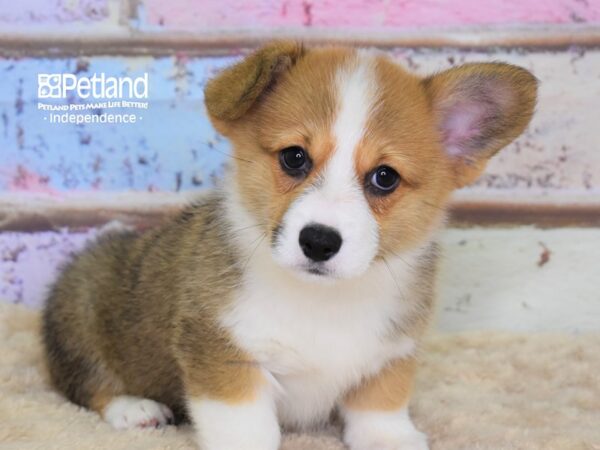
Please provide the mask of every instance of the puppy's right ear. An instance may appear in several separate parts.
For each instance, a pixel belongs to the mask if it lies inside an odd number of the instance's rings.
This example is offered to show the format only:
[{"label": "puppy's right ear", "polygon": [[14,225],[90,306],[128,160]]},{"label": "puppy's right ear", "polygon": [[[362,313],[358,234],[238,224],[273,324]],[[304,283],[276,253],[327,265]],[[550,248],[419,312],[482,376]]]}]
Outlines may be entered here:
[{"label": "puppy's right ear", "polygon": [[229,122],[241,118],[270,86],[274,83],[278,75],[292,67],[305,51],[300,43],[288,41],[275,41],[264,46],[248,56],[238,63],[224,70],[207,84],[204,91],[206,107],[211,118],[216,125],[222,122]]}]

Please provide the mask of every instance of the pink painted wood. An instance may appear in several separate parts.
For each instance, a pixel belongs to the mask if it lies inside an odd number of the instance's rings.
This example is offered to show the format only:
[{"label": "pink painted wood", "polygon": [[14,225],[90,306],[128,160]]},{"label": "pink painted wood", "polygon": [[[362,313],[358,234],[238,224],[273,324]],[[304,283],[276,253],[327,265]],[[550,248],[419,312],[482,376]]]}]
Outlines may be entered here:
[{"label": "pink painted wood", "polygon": [[190,28],[201,29],[301,26],[338,27],[451,27],[486,25],[590,23],[600,23],[600,0],[401,0],[382,1],[378,0],[351,0],[347,1],[325,0],[321,1],[307,0],[226,0],[197,2],[193,0],[144,0],[140,11],[149,26],[163,25],[168,28]]},{"label": "pink painted wood", "polygon": [[9,25],[43,26],[46,25],[66,24],[78,22],[84,22],[84,23],[105,21],[108,17],[108,5],[107,0],[80,0],[76,1],[66,0],[56,0],[52,1],[44,0],[20,0],[18,1],[0,1],[0,31],[2,22]]}]

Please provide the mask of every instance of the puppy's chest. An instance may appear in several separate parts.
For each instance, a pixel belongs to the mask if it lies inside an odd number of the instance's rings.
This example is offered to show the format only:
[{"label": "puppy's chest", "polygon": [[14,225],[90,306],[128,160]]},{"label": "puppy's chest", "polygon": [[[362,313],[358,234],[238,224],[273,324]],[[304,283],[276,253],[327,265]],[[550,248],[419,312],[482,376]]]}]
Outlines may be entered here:
[{"label": "puppy's chest", "polygon": [[392,332],[393,320],[403,315],[403,305],[394,294],[394,290],[379,289],[376,294],[354,289],[315,289],[303,290],[264,280],[260,282],[247,283],[237,294],[233,307],[222,320],[233,335],[238,345],[252,356],[276,381],[283,390],[283,402],[293,406],[294,412],[286,412],[283,404],[283,414],[292,415],[289,422],[306,423],[320,415],[326,414],[338,397],[363,377],[375,373],[390,359],[406,356],[413,350],[414,342],[408,337]]}]

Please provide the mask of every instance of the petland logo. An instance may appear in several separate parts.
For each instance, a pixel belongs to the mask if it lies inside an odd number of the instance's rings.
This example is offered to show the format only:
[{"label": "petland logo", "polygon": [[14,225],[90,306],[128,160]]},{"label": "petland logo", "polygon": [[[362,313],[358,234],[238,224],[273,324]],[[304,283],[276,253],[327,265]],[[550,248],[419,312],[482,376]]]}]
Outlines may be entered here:
[{"label": "petland logo", "polygon": [[132,99],[148,99],[148,73],[136,78],[128,77],[107,77],[104,73],[96,74],[90,77],[66,73],[53,73],[51,74],[38,74],[38,99],[66,99],[70,94],[74,94],[83,99],[100,99],[104,100],[129,98]]},{"label": "petland logo", "polygon": [[126,76],[116,77],[107,76],[103,73],[95,73],[91,76],[80,76],[69,73],[38,74],[38,99],[43,101],[38,101],[37,108],[45,113],[44,120],[54,124],[73,124],[77,125],[96,124],[134,124],[143,120],[143,116],[137,114],[137,110],[145,110],[149,109],[148,94],[148,73],[135,78]]}]

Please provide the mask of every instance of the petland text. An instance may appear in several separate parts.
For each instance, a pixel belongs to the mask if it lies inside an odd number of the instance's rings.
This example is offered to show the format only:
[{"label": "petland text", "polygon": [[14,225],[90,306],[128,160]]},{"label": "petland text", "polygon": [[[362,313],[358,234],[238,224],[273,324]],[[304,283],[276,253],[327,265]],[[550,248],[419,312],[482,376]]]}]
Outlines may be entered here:
[{"label": "petland text", "polygon": [[136,78],[126,76],[120,77],[116,77],[108,76],[104,73],[95,73],[91,76],[83,76],[67,73],[53,73],[51,74],[38,74],[38,98],[43,99],[65,99],[71,96],[75,95],[83,99],[121,99],[125,98],[148,99],[148,72]]}]

